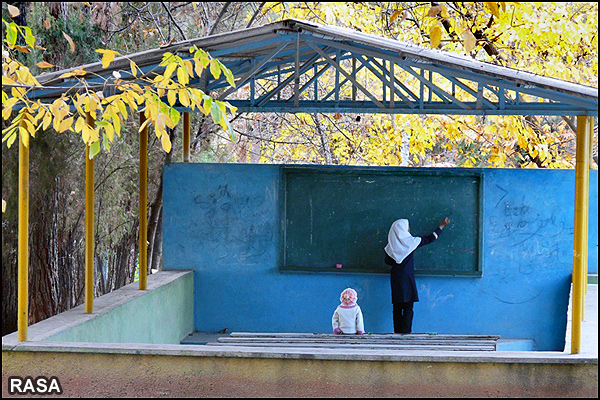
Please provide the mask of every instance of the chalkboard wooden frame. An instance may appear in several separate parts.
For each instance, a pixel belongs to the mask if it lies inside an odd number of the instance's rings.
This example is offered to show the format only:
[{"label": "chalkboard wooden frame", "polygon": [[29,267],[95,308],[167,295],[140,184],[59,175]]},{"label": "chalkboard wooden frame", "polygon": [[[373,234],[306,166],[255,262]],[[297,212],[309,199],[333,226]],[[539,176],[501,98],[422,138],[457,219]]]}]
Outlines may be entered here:
[{"label": "chalkboard wooden frame", "polygon": [[[467,170],[424,168],[332,166],[281,166],[281,240],[282,246],[280,272],[326,273],[389,273],[389,267],[383,263],[385,245],[391,223],[398,218],[409,218],[413,236],[426,236],[436,229],[443,217],[449,216],[453,222],[446,227],[438,240],[417,250],[415,254],[415,273],[419,275],[443,275],[481,277],[483,272],[482,257],[483,197],[483,173],[476,170]],[[383,191],[377,191],[377,185],[392,185],[393,190],[420,190],[414,195],[425,199],[429,204],[421,204],[422,199],[410,199],[401,203],[412,204],[416,209],[408,214],[376,221],[382,208],[369,206]],[[312,250],[321,245],[314,242],[313,234],[321,234],[327,253],[334,246],[329,240],[332,236],[340,236],[332,243],[350,243],[348,258],[355,246],[362,255],[355,256],[355,262],[338,255],[325,260],[312,257]],[[344,191],[343,185],[353,185],[357,196],[364,196],[354,202],[362,205],[355,211],[343,205],[346,199],[341,196],[334,196],[327,202],[314,205],[326,196],[328,183],[337,183],[338,191]],[[359,219],[363,210],[365,221],[337,229],[326,225],[322,220],[335,219],[335,212],[337,208],[353,216],[346,219]],[[371,230],[365,237],[373,238],[374,243],[364,245],[361,251],[362,241],[347,235],[361,225],[368,225],[373,218],[377,227],[365,228]],[[344,218],[335,220],[340,225],[345,225]],[[353,195],[349,193],[349,203],[353,202]],[[322,213],[315,219],[312,212]],[[306,201],[303,196],[308,196],[310,207]],[[443,185],[444,191],[436,188]],[[342,264],[340,269],[335,264]]]}]

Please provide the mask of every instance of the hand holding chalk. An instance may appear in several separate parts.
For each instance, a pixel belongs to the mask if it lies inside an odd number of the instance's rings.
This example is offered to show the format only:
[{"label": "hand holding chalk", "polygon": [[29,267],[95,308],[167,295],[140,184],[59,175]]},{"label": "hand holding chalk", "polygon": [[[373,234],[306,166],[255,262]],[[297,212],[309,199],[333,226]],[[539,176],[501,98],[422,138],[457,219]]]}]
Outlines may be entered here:
[{"label": "hand holding chalk", "polygon": [[447,217],[445,217],[440,224],[440,229],[441,229],[445,228],[443,227],[450,223],[450,219]]}]

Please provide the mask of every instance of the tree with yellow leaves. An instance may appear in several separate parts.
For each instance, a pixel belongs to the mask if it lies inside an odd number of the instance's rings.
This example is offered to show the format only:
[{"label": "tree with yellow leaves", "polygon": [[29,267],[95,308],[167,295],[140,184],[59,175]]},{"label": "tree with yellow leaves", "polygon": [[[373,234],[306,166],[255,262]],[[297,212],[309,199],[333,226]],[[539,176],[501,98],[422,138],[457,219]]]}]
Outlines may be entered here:
[{"label": "tree with yellow leaves", "polygon": [[[14,315],[14,279],[16,268],[16,217],[17,189],[14,144],[26,146],[31,153],[31,171],[36,177],[31,183],[31,213],[36,216],[30,227],[32,254],[30,261],[31,286],[32,306],[29,317],[32,323],[77,304],[80,300],[82,279],[77,276],[81,263],[81,196],[77,196],[81,179],[81,160],[86,152],[77,150],[79,142],[89,149],[88,154],[95,159],[99,179],[95,206],[98,218],[95,230],[103,236],[97,242],[95,263],[99,269],[104,265],[115,275],[95,274],[97,294],[103,294],[132,281],[136,262],[135,244],[137,221],[130,194],[138,189],[130,186],[131,176],[120,172],[131,168],[125,163],[131,156],[125,153],[137,137],[117,138],[153,126],[159,151],[170,152],[159,159],[162,163],[172,152],[172,131],[180,119],[180,113],[175,107],[183,106],[205,116],[225,132],[230,131],[229,115],[236,110],[227,103],[215,100],[207,94],[189,85],[189,81],[205,73],[218,77],[223,76],[233,85],[233,75],[221,62],[195,46],[189,47],[189,58],[166,52],[156,73],[144,74],[137,64],[113,49],[83,50],[82,39],[67,27],[79,32],[67,24],[67,13],[78,12],[89,17],[91,7],[77,9],[67,2],[65,20],[52,19],[52,30],[58,29],[66,55],[80,48],[86,57],[73,57],[83,64],[95,61],[90,54],[97,56],[104,68],[112,68],[112,75],[99,80],[97,74],[80,66],[66,70],[58,64],[68,65],[57,49],[53,49],[57,66],[50,63],[53,59],[30,61],[46,51],[36,37],[37,32],[47,39],[51,25],[49,18],[36,30],[17,24],[19,10],[10,4],[2,5],[13,17],[12,21],[4,14],[2,97],[3,135],[3,213],[3,277],[3,328],[12,326],[10,313]],[[149,209],[148,238],[152,245],[157,230],[156,201],[150,200]],[[32,97],[40,90],[55,90],[65,92],[59,98],[44,102]],[[20,8],[32,14],[46,7],[43,3]],[[145,114],[145,121],[139,126],[131,121],[136,113]],[[151,178],[160,177],[160,168],[150,169]],[[65,71],[35,74],[37,70],[47,71],[52,68]],[[160,249],[155,252],[149,251],[149,260],[154,254],[160,262]],[[90,21],[82,17],[79,28]],[[121,69],[113,68],[120,58]],[[102,183],[109,176],[111,185]]]},{"label": "tree with yellow leaves", "polygon": [[[51,126],[59,133],[73,131],[81,134],[83,143],[90,147],[90,159],[99,153],[102,147],[108,150],[115,137],[121,135],[121,126],[131,113],[143,112],[146,118],[144,123],[139,127],[140,133],[147,125],[152,124],[164,150],[169,153],[172,145],[166,128],[174,128],[180,120],[180,113],[173,106],[178,102],[192,111],[197,110],[209,116],[225,130],[230,130],[227,113],[235,113],[235,108],[226,102],[215,100],[198,88],[188,87],[190,78],[201,76],[206,68],[217,80],[223,72],[231,86],[235,85],[232,74],[221,62],[195,46],[190,47],[191,59],[183,59],[177,55],[165,51],[160,67],[164,67],[163,72],[144,76],[135,62],[129,61],[129,70],[116,71],[101,85],[103,90],[93,90],[86,81],[94,77],[81,67],[73,69],[58,76],[57,80],[71,78],[77,80],[72,88],[64,88],[61,96],[50,103],[29,99],[28,92],[53,85],[51,80],[41,85],[28,67],[20,62],[11,54],[15,51],[26,53],[36,48],[35,39],[28,27],[22,27],[13,22],[8,22],[3,19],[6,35],[3,39],[2,64],[2,115],[4,120],[12,119],[10,125],[4,129],[2,141],[10,148],[19,135],[25,146],[29,146],[29,139],[39,129],[46,129]],[[102,67],[107,68],[116,57],[121,55],[117,51],[106,49],[95,50],[102,55]],[[16,17],[19,12],[17,8],[9,5],[12,16]],[[103,89],[111,89],[116,93],[105,97]],[[48,63],[37,63],[40,68],[53,67]],[[130,74],[133,79],[121,79],[121,74]],[[23,38],[26,46],[17,44],[19,37]]]},{"label": "tree with yellow leaves", "polygon": [[[299,18],[392,38],[404,42],[469,56],[475,59],[589,86],[597,86],[598,41],[597,36],[598,3],[522,3],[488,2],[459,3],[453,2],[329,2],[321,3],[299,2],[269,2],[262,5],[261,14],[269,22],[289,18]],[[438,165],[508,167],[568,168],[573,166],[575,122],[571,117],[502,116],[485,117],[441,115],[381,115],[363,116],[361,130],[355,122],[356,115],[334,119],[321,115],[312,118],[320,120],[322,132],[331,132],[332,137],[328,139],[330,156],[316,150],[323,149],[317,127],[300,129],[295,122],[307,120],[300,118],[281,118],[269,139],[282,146],[264,145],[261,154],[264,160],[290,161],[301,160],[324,163],[330,158],[335,163],[354,163],[380,165]],[[296,142],[309,143],[309,147],[295,146]]]}]

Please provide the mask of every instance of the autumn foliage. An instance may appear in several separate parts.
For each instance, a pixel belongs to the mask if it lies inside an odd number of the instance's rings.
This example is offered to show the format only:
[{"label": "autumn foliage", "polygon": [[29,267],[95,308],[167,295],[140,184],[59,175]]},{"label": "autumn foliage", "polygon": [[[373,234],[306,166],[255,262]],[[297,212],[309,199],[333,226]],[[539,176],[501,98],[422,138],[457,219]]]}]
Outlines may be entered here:
[{"label": "autumn foliage", "polygon": [[[557,3],[455,2],[435,3],[333,2],[311,3],[268,2],[263,5],[262,13],[269,22],[289,18],[307,19],[319,23],[345,27],[405,42],[470,56],[475,59],[589,86],[597,87],[598,40],[597,35],[597,3]],[[356,116],[297,115],[278,119],[269,138],[270,142],[261,142],[260,158],[254,154],[247,157],[268,162],[297,162],[353,164],[422,166],[427,165],[526,168],[530,167],[553,168],[568,168],[573,166],[575,120],[568,117],[477,116],[383,115],[362,116],[362,124],[356,124]],[[381,88],[369,87],[374,92]]]},{"label": "autumn foliage", "polygon": [[[28,92],[43,87],[33,75],[28,67],[15,59],[10,52],[29,52],[37,48],[31,29],[3,20],[7,34],[3,44],[3,63],[2,86],[10,88],[10,92],[2,90],[2,115],[5,120],[11,119],[10,125],[4,129],[2,141],[10,148],[19,135],[25,147],[29,145],[29,136],[34,136],[37,130],[46,130],[51,126],[58,133],[73,131],[81,134],[82,141],[90,148],[90,158],[96,156],[102,148],[108,150],[116,135],[120,137],[122,124],[134,113],[143,112],[146,118],[139,131],[151,124],[165,151],[170,152],[172,147],[167,128],[173,129],[179,122],[181,113],[173,107],[177,101],[192,112],[197,111],[209,116],[225,130],[230,130],[227,112],[235,112],[235,108],[225,102],[215,100],[198,88],[188,87],[190,78],[200,77],[206,68],[217,80],[223,72],[226,76],[228,83],[235,86],[232,74],[221,62],[195,46],[190,47],[189,51],[193,58],[184,60],[176,54],[165,52],[160,66],[165,68],[162,73],[143,75],[135,62],[130,60],[128,70],[113,71],[111,76],[105,77],[104,88],[112,88],[115,94],[105,97],[103,89],[96,91],[89,89],[86,79],[95,78],[81,67],[73,69],[58,76],[55,80],[74,79],[72,87],[80,89],[71,91],[66,87],[61,96],[50,103],[29,99]],[[121,55],[116,50],[98,49],[103,69],[107,68],[116,57]],[[44,62],[36,64],[41,68],[52,68],[51,64]],[[20,36],[24,39],[26,46],[16,44]],[[9,6],[14,17],[19,14],[13,6]],[[126,74],[135,79],[124,79],[121,74]],[[47,81],[44,86],[52,86],[52,81]],[[75,46],[73,40],[68,40],[71,47]],[[166,95],[167,101],[162,101]]]}]

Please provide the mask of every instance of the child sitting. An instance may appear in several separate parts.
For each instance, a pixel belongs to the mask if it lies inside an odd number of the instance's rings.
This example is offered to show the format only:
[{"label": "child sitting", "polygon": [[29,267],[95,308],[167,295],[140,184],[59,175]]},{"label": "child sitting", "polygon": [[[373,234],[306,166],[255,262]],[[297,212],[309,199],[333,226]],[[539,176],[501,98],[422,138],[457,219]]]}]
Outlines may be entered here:
[{"label": "child sitting", "polygon": [[341,303],[336,309],[333,315],[332,320],[333,330],[334,334],[364,334],[364,329],[363,316],[360,307],[356,304],[357,298],[357,292],[351,288],[347,288],[342,292],[340,297]]}]

